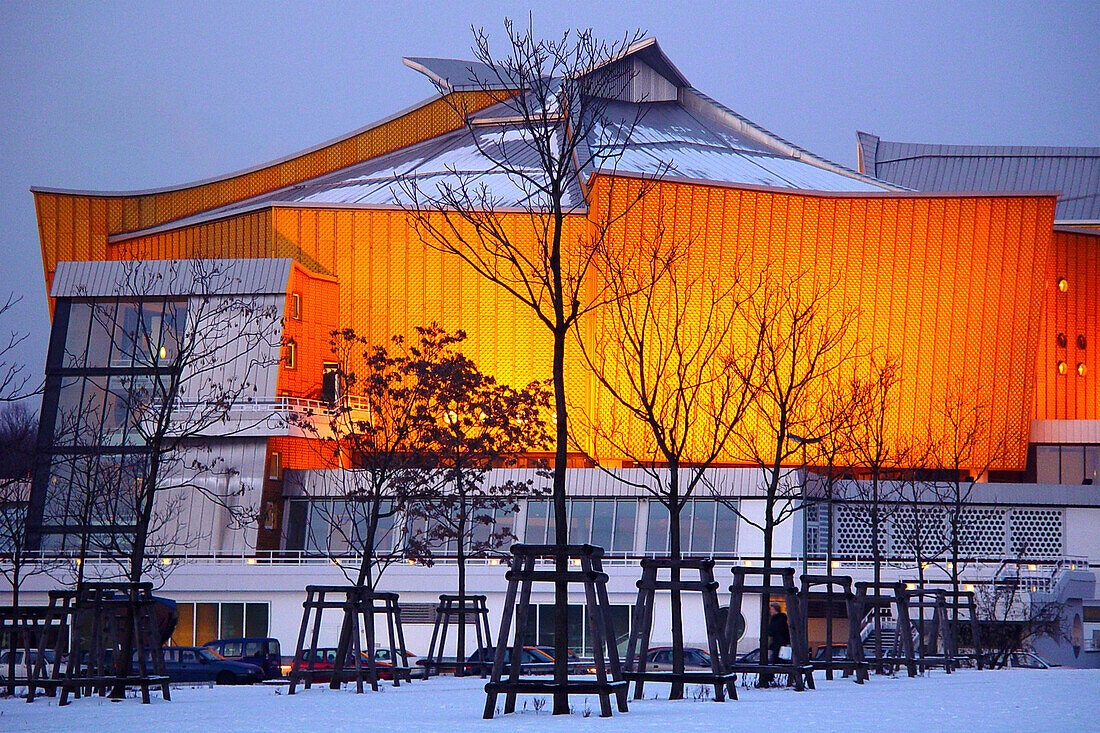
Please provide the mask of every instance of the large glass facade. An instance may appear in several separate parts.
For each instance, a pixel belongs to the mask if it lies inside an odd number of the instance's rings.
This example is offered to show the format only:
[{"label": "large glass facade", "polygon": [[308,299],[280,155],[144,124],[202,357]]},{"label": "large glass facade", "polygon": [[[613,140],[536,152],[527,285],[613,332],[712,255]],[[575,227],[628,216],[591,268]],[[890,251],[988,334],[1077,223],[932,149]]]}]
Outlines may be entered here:
[{"label": "large glass facade", "polygon": [[187,316],[186,300],[158,297],[139,299],[129,298],[57,299],[42,414],[42,429],[49,443],[49,461],[36,472],[31,508],[31,522],[37,529],[41,548],[75,550],[84,538],[93,552],[98,549],[115,551],[124,548],[148,469],[148,442],[146,438],[151,412],[160,408],[170,394]]}]

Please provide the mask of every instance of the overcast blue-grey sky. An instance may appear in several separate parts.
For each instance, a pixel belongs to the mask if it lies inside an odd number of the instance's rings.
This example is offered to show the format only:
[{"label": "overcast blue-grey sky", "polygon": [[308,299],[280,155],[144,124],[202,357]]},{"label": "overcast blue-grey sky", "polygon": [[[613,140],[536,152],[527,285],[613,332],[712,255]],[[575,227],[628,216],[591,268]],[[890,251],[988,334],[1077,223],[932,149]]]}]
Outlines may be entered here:
[{"label": "overcast blue-grey sky", "polygon": [[41,375],[48,334],[48,318],[31,186],[110,190],[161,187],[218,175],[272,160],[355,129],[433,94],[429,81],[400,63],[403,55],[469,58],[471,24],[501,35],[502,18],[533,19],[537,35],[553,36],[568,28],[591,27],[608,39],[638,28],[658,37],[663,49],[694,86],[766,128],[818,154],[855,167],[857,128],[891,140],[985,144],[1100,145],[1100,2],[1065,3],[741,2],[396,2],[17,2],[0,0],[0,247],[4,253],[0,293],[17,292],[25,298],[0,327],[32,332],[17,356]]}]

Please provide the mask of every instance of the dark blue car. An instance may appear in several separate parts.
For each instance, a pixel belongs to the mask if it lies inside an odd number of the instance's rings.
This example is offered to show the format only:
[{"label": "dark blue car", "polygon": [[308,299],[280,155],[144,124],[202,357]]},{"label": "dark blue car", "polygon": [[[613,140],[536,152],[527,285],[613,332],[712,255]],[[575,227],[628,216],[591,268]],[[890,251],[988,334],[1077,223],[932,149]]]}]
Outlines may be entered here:
[{"label": "dark blue car", "polygon": [[204,647],[212,650],[227,660],[256,665],[263,670],[265,679],[275,679],[283,676],[281,668],[281,650],[279,641],[274,638],[252,637],[254,638],[230,638],[217,640],[206,643]]},{"label": "dark blue car", "polygon": [[163,651],[166,672],[170,682],[213,682],[219,685],[259,683],[264,680],[264,671],[255,665],[226,660],[210,649],[203,647],[165,647]]}]

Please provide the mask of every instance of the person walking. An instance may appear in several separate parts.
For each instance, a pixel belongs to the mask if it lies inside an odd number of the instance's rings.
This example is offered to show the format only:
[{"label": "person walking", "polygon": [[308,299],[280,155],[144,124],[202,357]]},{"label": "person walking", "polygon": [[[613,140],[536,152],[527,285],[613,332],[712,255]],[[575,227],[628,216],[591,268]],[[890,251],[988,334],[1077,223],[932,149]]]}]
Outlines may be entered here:
[{"label": "person walking", "polygon": [[[790,633],[787,616],[782,610],[780,603],[772,601],[770,605],[770,615],[767,629],[769,644],[768,664],[775,665],[781,663],[780,651],[782,647],[790,645]],[[765,687],[770,685],[774,678],[771,673],[761,675],[760,686]]]}]

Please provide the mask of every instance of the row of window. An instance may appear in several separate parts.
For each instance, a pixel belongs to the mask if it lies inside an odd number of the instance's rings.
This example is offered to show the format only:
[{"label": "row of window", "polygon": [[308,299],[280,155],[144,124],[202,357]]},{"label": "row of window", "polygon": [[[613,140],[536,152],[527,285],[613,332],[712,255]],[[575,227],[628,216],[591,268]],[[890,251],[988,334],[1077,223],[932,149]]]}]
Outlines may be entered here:
[{"label": "row of window", "polygon": [[[568,542],[598,545],[615,554],[666,554],[669,546],[669,512],[661,502],[634,499],[574,499],[567,502],[569,522]],[[327,555],[354,551],[366,541],[368,512],[365,504],[338,500],[293,500],[288,503],[286,548]],[[708,556],[736,554],[736,507],[713,500],[688,500],[680,512],[681,547],[685,554]],[[518,524],[516,515],[502,508],[490,512],[493,522],[475,521],[468,547],[477,546],[493,532],[511,534],[530,544],[554,543],[555,521],[551,502],[543,500],[528,501]],[[375,544],[377,553],[389,553],[400,547],[398,530],[402,525],[391,516],[380,519]],[[404,525],[404,532],[421,533],[431,528],[425,519],[414,519]],[[432,550],[441,554],[453,554],[456,548],[453,541]]]},{"label": "row of window", "polygon": [[1100,484],[1100,445],[1037,445],[1035,451],[1036,484]]},{"label": "row of window", "polygon": [[236,638],[263,638],[269,636],[270,607],[268,602],[179,602],[177,606],[179,621],[171,637],[171,645],[176,646],[200,646],[217,639]]}]

